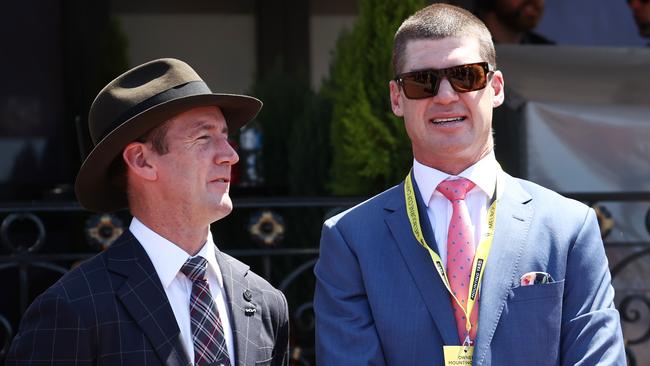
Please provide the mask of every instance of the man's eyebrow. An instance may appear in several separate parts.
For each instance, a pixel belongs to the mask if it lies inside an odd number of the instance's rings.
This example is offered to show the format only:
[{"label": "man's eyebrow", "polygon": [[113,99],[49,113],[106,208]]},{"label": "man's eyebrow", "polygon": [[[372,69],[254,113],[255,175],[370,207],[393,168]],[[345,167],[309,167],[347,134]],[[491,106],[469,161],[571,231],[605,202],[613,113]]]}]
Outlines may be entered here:
[{"label": "man's eyebrow", "polygon": [[[197,133],[201,131],[210,131],[215,130],[218,128],[216,124],[212,122],[208,122],[200,120],[199,120],[194,123],[192,127],[191,126],[192,133]],[[228,129],[227,125],[224,124],[223,128],[221,129],[221,133],[228,135]]]}]

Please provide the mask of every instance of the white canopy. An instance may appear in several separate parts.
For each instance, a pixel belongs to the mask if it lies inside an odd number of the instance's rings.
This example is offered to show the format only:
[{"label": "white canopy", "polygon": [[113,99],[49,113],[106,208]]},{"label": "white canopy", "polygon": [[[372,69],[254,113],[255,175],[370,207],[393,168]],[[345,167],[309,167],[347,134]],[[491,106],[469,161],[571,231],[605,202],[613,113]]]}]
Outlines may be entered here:
[{"label": "white canopy", "polygon": [[[524,125],[522,136],[524,177],[559,192],[650,192],[650,48],[607,48],[552,46],[526,46],[500,45],[497,49],[497,65],[504,75],[508,107],[519,110]],[[606,205],[616,219],[617,228],[610,239],[617,240],[649,240],[643,220],[648,209],[648,202]]]}]

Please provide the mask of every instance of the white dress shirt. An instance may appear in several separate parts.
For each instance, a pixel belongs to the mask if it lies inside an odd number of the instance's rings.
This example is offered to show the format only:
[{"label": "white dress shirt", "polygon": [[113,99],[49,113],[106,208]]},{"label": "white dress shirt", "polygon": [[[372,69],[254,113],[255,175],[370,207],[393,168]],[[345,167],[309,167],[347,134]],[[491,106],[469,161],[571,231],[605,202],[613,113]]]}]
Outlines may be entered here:
[{"label": "white dress shirt", "polygon": [[[189,306],[192,287],[192,281],[179,271],[183,265],[191,256],[175,244],[164,238],[143,224],[137,218],[133,217],[129,229],[144,248],[152,263],[160,279],[174,314],[180,330],[182,340],[192,364],[194,364],[194,355]],[[215,256],[215,246],[209,229],[206,241],[203,247],[196,256],[201,256],[207,260],[207,276],[211,293],[215,301],[223,327],[231,365],[235,365],[235,361],[233,335],[224,295],[223,280],[221,272]]]},{"label": "white dress shirt", "polygon": [[[423,201],[427,207],[427,213],[435,238],[438,249],[438,254],[446,267],[448,229],[453,209],[450,201],[436,190],[438,184],[447,179],[467,178],[474,183],[475,187],[467,193],[465,200],[468,208],[474,234],[475,249],[488,231],[487,218],[488,205],[495,189],[499,168],[493,151],[479,161],[462,172],[457,177],[424,165],[414,159],[413,168],[413,175]],[[499,194],[504,190],[500,179],[498,188]]]}]

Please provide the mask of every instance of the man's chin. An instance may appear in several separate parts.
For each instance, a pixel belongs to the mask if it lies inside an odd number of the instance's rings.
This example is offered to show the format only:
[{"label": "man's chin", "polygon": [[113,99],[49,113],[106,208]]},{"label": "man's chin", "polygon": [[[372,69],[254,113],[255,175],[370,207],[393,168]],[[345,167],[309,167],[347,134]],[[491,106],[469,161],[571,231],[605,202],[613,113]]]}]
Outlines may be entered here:
[{"label": "man's chin", "polygon": [[637,23],[640,36],[646,38],[650,38],[650,22],[647,22],[643,23]]},{"label": "man's chin", "polygon": [[536,27],[539,21],[539,18],[528,18],[521,16],[513,16],[509,18],[501,18],[501,22],[509,28],[514,31],[521,32],[526,32]]},{"label": "man's chin", "polygon": [[233,205],[230,197],[227,196],[222,198],[219,202],[216,202],[212,209],[212,222],[217,221],[227,216],[231,213],[233,209]]},{"label": "man's chin", "polygon": [[531,30],[535,28],[539,23],[541,19],[541,16],[529,16],[525,17],[520,17],[517,23],[518,29],[523,32],[526,32]]}]

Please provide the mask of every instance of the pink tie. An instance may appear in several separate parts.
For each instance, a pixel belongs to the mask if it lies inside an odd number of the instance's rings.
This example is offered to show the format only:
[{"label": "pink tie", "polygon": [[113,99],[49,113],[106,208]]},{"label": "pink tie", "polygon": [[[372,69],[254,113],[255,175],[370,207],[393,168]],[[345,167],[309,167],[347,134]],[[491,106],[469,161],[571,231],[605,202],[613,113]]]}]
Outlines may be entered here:
[{"label": "pink tie", "polygon": [[[475,251],[474,240],[474,235],[468,210],[465,200],[465,195],[476,185],[467,179],[462,178],[454,180],[445,180],[438,185],[437,190],[445,196],[452,204],[453,211],[448,230],[447,245],[447,274],[452,291],[464,309],[467,305],[468,290]],[[459,337],[461,344],[467,336],[465,315],[461,307],[452,297],[451,299]],[[470,318],[472,326],[469,336],[472,341],[476,338],[478,311],[478,300],[474,306]]]}]

